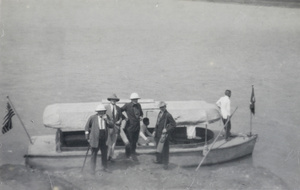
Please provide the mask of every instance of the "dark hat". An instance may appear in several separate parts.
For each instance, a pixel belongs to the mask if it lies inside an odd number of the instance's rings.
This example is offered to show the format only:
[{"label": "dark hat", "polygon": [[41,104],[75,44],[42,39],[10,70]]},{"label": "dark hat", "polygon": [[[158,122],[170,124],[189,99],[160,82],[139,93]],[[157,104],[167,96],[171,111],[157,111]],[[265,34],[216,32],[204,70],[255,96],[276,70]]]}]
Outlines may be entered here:
[{"label": "dark hat", "polygon": [[117,94],[113,94],[107,98],[108,101],[113,100],[119,101],[120,99],[115,95]]}]

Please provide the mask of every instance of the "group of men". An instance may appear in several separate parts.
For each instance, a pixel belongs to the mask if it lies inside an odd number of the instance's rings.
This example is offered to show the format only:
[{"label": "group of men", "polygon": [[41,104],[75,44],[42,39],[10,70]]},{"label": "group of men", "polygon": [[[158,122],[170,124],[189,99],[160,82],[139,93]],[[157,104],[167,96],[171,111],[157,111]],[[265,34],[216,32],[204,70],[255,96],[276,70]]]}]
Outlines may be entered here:
[{"label": "group of men", "polygon": [[[96,165],[98,152],[101,151],[102,169],[106,172],[110,172],[107,168],[107,161],[113,162],[114,150],[118,135],[128,140],[124,141],[126,157],[135,160],[137,154],[136,149],[140,131],[140,123],[143,119],[143,112],[141,106],[138,102],[140,98],[137,93],[132,93],[130,97],[131,103],[125,103],[121,108],[115,104],[120,100],[115,94],[114,94],[106,99],[111,103],[107,105],[99,104],[95,110],[97,113],[89,117],[85,127],[85,136],[90,145],[92,154],[91,155],[91,168],[92,174],[95,174]],[[176,123],[173,117],[166,109],[167,105],[165,102],[161,101],[158,106],[160,110],[152,136],[154,137],[157,147],[159,144],[162,136],[167,136],[162,146],[162,151],[156,153],[156,158],[153,163],[162,164],[164,169],[168,169],[169,159],[169,134],[176,128]],[[231,91],[226,89],[225,96],[221,97],[216,103],[220,109],[224,125],[225,123],[225,139],[230,140],[230,131],[231,127],[230,122],[230,103]],[[123,114],[124,111],[127,114]]]},{"label": "group of men", "polygon": [[[95,108],[96,114],[89,117],[85,127],[85,136],[91,147],[91,170],[92,174],[95,174],[96,165],[98,152],[101,151],[102,169],[106,172],[110,172],[107,167],[107,162],[109,161],[113,162],[114,154],[114,150],[118,135],[122,137],[125,135],[128,141],[124,141],[126,157],[135,160],[137,154],[136,149],[140,131],[140,123],[143,119],[143,111],[141,105],[137,102],[140,98],[137,93],[131,93],[130,98],[131,102],[125,104],[121,107],[117,106],[116,104],[120,99],[114,94],[106,99],[111,103],[107,105],[100,104]],[[152,134],[157,145],[162,135],[171,133],[176,128],[176,123],[171,114],[166,109],[166,103],[162,101],[159,105],[160,110],[154,130]],[[154,163],[163,164],[163,169],[168,169],[169,157],[169,144],[168,139],[164,143],[162,152],[157,154]]]}]

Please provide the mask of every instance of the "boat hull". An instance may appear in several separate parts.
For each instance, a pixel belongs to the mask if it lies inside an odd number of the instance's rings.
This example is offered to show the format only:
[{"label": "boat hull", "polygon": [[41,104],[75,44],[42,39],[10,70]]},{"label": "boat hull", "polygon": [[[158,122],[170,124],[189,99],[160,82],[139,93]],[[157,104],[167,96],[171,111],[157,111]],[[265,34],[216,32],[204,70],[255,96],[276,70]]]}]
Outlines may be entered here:
[{"label": "boat hull", "polygon": [[[29,146],[28,153],[25,157],[26,166],[43,169],[60,169],[82,167],[83,162],[86,154],[86,150],[57,152],[55,142],[55,135],[48,135],[46,136],[40,136],[34,137],[34,144]],[[244,135],[240,135],[233,138],[229,141],[225,141],[224,139],[217,140],[215,144],[207,146],[211,149],[203,161],[202,165],[208,165],[217,164],[233,160],[252,154],[257,138],[257,134],[250,137]],[[204,157],[203,152],[204,148],[203,144],[192,144],[188,145],[170,145],[170,163],[180,166],[195,166],[199,164]],[[141,154],[155,155],[155,148],[147,146],[148,147],[138,147],[137,151]],[[122,147],[118,147],[115,151],[116,155],[124,154],[124,150]]]},{"label": "boat hull", "polygon": [[[205,158],[204,154],[203,156],[203,151],[204,147],[201,147],[198,151],[194,150],[173,152],[172,155],[172,162],[182,166],[196,166],[202,161],[202,165],[209,165],[218,164],[234,160],[248,155],[252,154],[256,143],[257,135],[253,135],[252,137],[237,137],[231,140],[233,142],[223,140],[217,141],[217,143],[213,146]],[[187,162],[188,159],[188,164]]]}]

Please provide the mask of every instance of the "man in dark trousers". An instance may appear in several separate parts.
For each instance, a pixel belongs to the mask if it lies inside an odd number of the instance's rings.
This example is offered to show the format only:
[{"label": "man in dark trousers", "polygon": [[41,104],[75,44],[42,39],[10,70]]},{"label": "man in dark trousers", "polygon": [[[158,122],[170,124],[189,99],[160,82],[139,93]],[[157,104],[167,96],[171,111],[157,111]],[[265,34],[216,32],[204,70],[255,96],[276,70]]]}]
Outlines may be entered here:
[{"label": "man in dark trousers", "polygon": [[91,147],[91,153],[92,151],[91,160],[91,172],[94,176],[95,172],[97,159],[97,154],[100,148],[101,154],[101,156],[103,171],[107,172],[111,172],[107,169],[107,147],[106,143],[108,134],[108,129],[109,125],[106,123],[108,122],[106,112],[104,105],[100,104],[99,104],[96,109],[97,114],[90,116],[86,124],[85,129],[85,136]]},{"label": "man in dark trousers", "polygon": [[127,117],[125,118],[127,122],[126,131],[127,136],[130,144],[130,149],[128,148],[126,148],[126,155],[128,159],[131,155],[131,154],[136,155],[136,146],[139,136],[140,126],[140,122],[143,118],[143,112],[141,106],[138,102],[139,96],[137,93],[132,93],[130,97],[131,101],[130,103],[127,103],[121,107],[121,111],[124,112],[125,110]]},{"label": "man in dark trousers", "polygon": [[156,145],[157,147],[160,140],[160,139],[163,134],[167,134],[167,137],[164,143],[162,152],[160,153],[156,153],[156,159],[154,162],[154,163],[161,164],[165,165],[163,166],[165,170],[168,169],[169,157],[169,136],[175,128],[176,127],[176,123],[171,114],[166,110],[166,106],[167,106],[165,102],[161,101],[159,104],[160,111],[158,115],[157,122],[154,131],[154,136],[156,143]]}]

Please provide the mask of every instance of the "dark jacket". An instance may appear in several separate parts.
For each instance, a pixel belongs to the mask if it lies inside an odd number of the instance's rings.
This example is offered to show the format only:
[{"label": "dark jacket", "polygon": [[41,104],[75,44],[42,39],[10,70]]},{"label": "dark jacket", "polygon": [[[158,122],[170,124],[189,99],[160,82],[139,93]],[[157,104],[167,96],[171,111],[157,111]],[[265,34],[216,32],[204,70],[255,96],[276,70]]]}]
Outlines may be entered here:
[{"label": "dark jacket", "polygon": [[127,115],[128,119],[127,130],[132,132],[139,131],[140,127],[140,117],[143,117],[143,112],[140,104],[139,103],[135,104],[134,105],[131,101],[130,103],[126,103],[121,109],[122,112],[125,111]]},{"label": "dark jacket", "polygon": [[167,134],[171,134],[174,130],[176,126],[176,123],[171,114],[166,110],[163,114],[159,120],[158,122],[158,119],[154,130],[155,132],[155,138],[160,138],[165,125],[166,125]]}]

